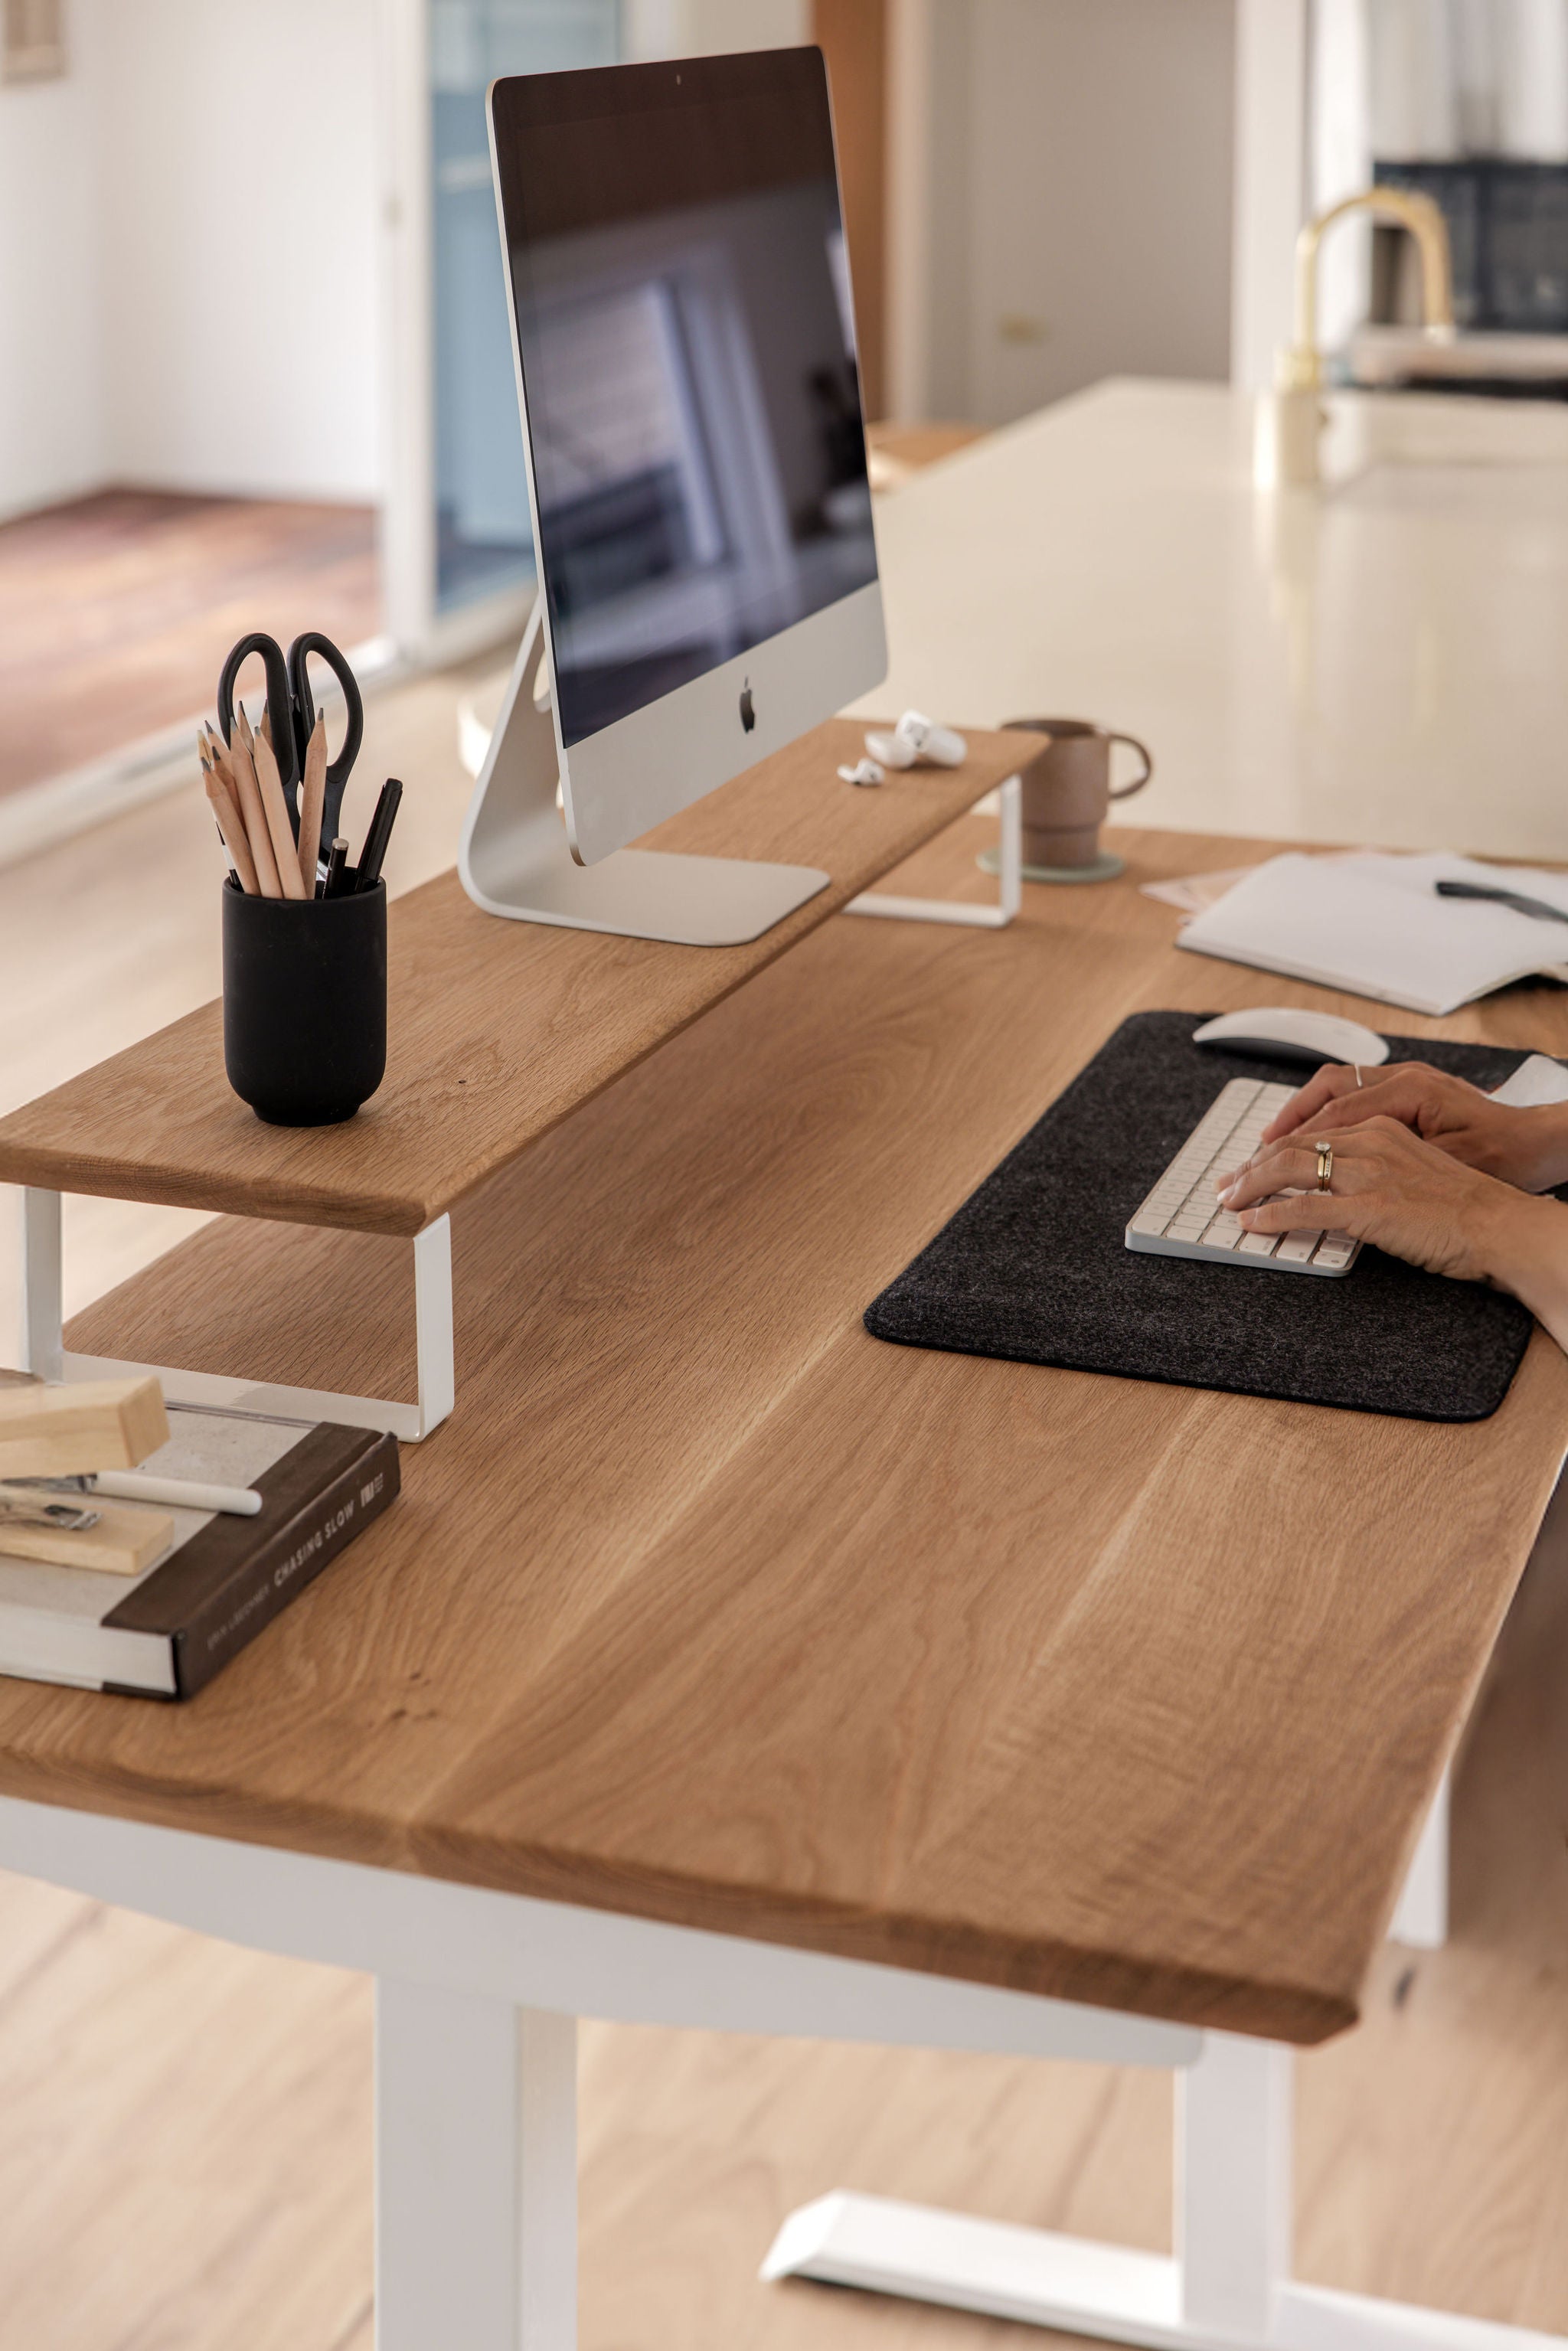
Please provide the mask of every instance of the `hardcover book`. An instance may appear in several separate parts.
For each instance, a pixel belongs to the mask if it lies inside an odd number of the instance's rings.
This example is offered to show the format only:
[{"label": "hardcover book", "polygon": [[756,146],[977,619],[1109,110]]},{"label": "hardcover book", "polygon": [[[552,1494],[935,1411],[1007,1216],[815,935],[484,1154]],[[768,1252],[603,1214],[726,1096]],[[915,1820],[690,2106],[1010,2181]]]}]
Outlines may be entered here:
[{"label": "hardcover book", "polygon": [[170,1403],[172,1438],[141,1466],[158,1476],[255,1489],[263,1497],[260,1513],[249,1517],[173,1509],[173,1537],[162,1554],[134,1578],[0,1555],[0,1674],[118,1692],[177,1699],[190,1697],[287,1605],[395,1497],[400,1485],[398,1443],[379,1432]]}]

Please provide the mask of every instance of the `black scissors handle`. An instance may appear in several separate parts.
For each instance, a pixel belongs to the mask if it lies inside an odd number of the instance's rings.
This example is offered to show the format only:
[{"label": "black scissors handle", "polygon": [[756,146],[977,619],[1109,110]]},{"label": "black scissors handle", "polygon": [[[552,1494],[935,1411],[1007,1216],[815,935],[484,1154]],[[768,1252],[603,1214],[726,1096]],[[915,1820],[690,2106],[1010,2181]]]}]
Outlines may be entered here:
[{"label": "black scissors handle", "polygon": [[218,720],[225,745],[234,741],[234,688],[241,666],[253,653],[261,655],[265,671],[272,746],[291,817],[298,822],[296,794],[301,763],[288,663],[276,639],[262,632],[254,632],[240,640],[229,653],[220,674],[217,695]]},{"label": "black scissors handle", "polygon": [[317,719],[307,660],[311,653],[322,659],[331,670],[342,690],[347,716],[347,727],[340,751],[327,766],[321,838],[328,844],[339,831],[343,791],[362,741],[363,710],[360,687],[347,658],[329,638],[318,632],[307,632],[297,637],[288,648],[287,667],[297,736],[298,770],[302,774],[305,753]]}]

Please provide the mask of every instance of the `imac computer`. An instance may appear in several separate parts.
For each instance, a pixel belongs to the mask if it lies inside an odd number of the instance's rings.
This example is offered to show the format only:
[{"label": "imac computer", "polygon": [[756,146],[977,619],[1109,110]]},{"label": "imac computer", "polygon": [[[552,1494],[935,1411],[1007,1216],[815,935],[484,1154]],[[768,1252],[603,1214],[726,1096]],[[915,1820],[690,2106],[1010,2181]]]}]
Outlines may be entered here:
[{"label": "imac computer", "polygon": [[755,938],[828,883],[818,869],[633,850],[626,844],[829,716],[885,675],[886,656],[858,379],[852,298],[825,70],[819,50],[799,49],[497,79],[488,93],[490,140],[524,432],[539,591],[465,825],[459,871],[471,898],[497,915],[662,940],[720,946]]}]

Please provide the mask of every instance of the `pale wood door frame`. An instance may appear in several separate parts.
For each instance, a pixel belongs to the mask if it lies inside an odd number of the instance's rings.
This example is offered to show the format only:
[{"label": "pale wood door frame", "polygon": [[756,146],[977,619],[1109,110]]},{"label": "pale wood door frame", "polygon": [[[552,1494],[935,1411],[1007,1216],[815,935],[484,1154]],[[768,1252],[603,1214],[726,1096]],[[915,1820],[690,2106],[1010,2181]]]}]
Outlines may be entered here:
[{"label": "pale wood door frame", "polygon": [[887,408],[886,333],[889,0],[812,0],[811,34],[826,57],[831,90],[845,222],[855,303],[862,403],[867,419],[881,419]]}]

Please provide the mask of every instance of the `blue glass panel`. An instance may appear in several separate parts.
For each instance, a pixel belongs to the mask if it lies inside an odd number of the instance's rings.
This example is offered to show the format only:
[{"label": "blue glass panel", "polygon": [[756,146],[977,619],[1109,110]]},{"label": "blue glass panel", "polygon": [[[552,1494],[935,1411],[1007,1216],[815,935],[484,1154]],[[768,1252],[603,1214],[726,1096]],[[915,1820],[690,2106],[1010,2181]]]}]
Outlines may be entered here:
[{"label": "blue glass panel", "polygon": [[436,609],[444,611],[532,578],[533,559],[520,428],[485,116],[485,92],[495,76],[612,65],[621,57],[621,0],[431,0],[429,18],[432,111]]}]

